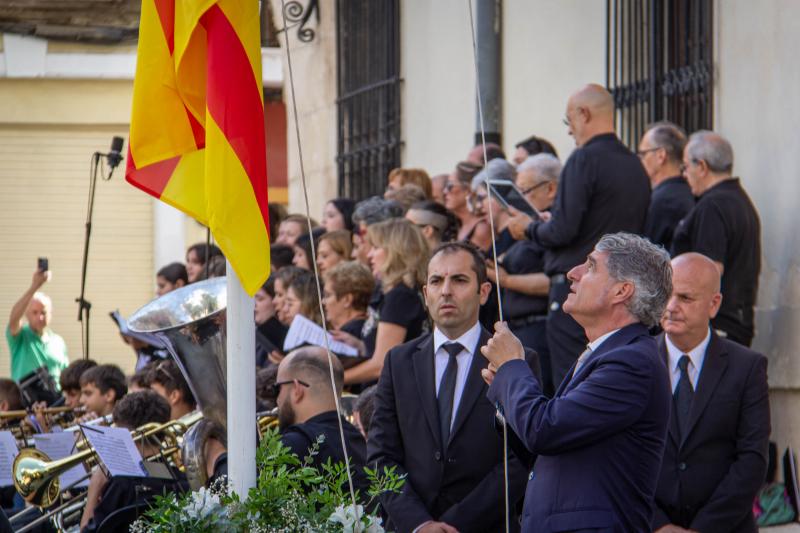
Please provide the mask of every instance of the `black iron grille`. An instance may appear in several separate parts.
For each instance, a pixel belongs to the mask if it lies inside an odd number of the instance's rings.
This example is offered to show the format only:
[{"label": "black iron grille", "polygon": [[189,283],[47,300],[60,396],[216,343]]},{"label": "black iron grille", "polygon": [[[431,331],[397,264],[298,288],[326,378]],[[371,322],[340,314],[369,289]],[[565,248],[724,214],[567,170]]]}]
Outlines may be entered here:
[{"label": "black iron grille", "polygon": [[400,129],[400,77],[399,0],[337,0],[338,138],[338,159],[339,195],[359,200],[371,195],[384,193],[388,172],[400,165],[401,134]]},{"label": "black iron grille", "polygon": [[713,0],[607,0],[607,16],[606,85],[613,94],[617,111],[617,131],[624,142],[634,150],[648,124],[660,120],[669,120],[683,127],[688,132],[713,128],[713,48]]}]

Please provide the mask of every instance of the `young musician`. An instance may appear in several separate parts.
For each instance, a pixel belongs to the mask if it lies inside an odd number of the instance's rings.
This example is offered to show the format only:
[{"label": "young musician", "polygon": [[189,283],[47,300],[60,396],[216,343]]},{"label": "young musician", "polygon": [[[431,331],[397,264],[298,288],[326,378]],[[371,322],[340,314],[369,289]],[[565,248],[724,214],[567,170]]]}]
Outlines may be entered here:
[{"label": "young musician", "polygon": [[149,373],[150,388],[168,401],[171,410],[170,419],[175,420],[196,410],[196,402],[193,394],[176,363],[171,358],[157,363]]},{"label": "young musician", "polygon": [[81,376],[88,370],[97,366],[96,361],[89,359],[80,359],[70,363],[62,372],[59,378],[59,383],[64,401],[64,405],[74,408],[80,407],[81,387]]},{"label": "young musician", "polygon": [[[146,504],[154,496],[176,491],[186,491],[185,477],[173,470],[173,478],[134,477],[120,476],[108,478],[102,468],[97,468],[93,474],[87,492],[87,501],[81,521],[81,533],[95,532],[107,517],[116,510],[135,504],[142,504],[142,512],[146,510]],[[148,423],[162,424],[170,420],[170,408],[168,403],[154,391],[145,390],[132,393],[121,399],[114,408],[113,413],[115,424],[119,427],[133,430]],[[157,453],[159,449],[157,443],[150,441],[136,444],[144,459]]]},{"label": "young musician", "polygon": [[87,413],[84,418],[96,418],[111,414],[115,405],[127,392],[127,387],[125,375],[118,366],[111,364],[103,364],[91,368],[83,373],[80,378],[80,385],[81,389],[80,404],[85,408]]},{"label": "young musician", "polygon": [[20,410],[23,409],[23,404],[20,389],[16,382],[8,378],[0,378],[0,411]]}]

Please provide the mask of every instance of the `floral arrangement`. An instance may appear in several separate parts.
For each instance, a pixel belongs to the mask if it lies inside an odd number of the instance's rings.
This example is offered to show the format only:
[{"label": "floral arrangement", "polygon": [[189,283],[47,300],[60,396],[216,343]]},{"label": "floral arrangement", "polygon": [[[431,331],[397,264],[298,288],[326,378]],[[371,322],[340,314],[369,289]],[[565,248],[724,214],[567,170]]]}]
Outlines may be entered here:
[{"label": "floral arrangement", "polygon": [[399,492],[404,482],[403,477],[396,474],[393,468],[380,472],[365,467],[365,473],[370,482],[367,505],[353,506],[348,486],[347,472],[344,464],[327,462],[320,472],[311,465],[324,436],[309,450],[309,455],[301,460],[282,444],[278,431],[274,429],[265,434],[257,453],[258,477],[256,486],[249,491],[247,500],[243,501],[222,482],[206,489],[181,495],[171,494],[156,498],[154,506],[130,527],[133,533],[165,533],[182,532],[205,533],[229,532],[282,533],[310,532],[383,533],[382,519],[377,514],[376,498],[386,491]]}]

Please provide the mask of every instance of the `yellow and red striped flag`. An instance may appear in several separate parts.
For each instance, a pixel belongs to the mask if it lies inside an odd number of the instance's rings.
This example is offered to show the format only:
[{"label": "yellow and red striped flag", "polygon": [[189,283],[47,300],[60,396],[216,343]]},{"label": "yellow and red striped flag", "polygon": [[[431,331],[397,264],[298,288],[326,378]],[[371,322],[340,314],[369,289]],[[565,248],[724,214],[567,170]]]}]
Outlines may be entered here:
[{"label": "yellow and red striped flag", "polygon": [[236,272],[245,290],[252,296],[269,276],[268,203],[258,1],[251,0],[142,0],[142,4],[126,178],[129,183],[186,213],[210,228],[217,242]]}]

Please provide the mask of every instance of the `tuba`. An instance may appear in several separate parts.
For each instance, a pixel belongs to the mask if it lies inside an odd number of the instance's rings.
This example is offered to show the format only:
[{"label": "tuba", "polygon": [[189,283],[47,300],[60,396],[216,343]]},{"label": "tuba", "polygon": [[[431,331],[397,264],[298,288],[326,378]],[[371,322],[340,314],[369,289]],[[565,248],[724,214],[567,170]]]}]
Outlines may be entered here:
[{"label": "tuba", "polygon": [[129,317],[127,326],[134,332],[154,334],[161,339],[185,378],[205,418],[193,425],[184,437],[182,449],[183,463],[193,491],[204,485],[207,479],[204,451],[206,440],[210,437],[227,432],[226,363],[226,277],[218,277],[194,283],[175,290],[150,302]]}]

